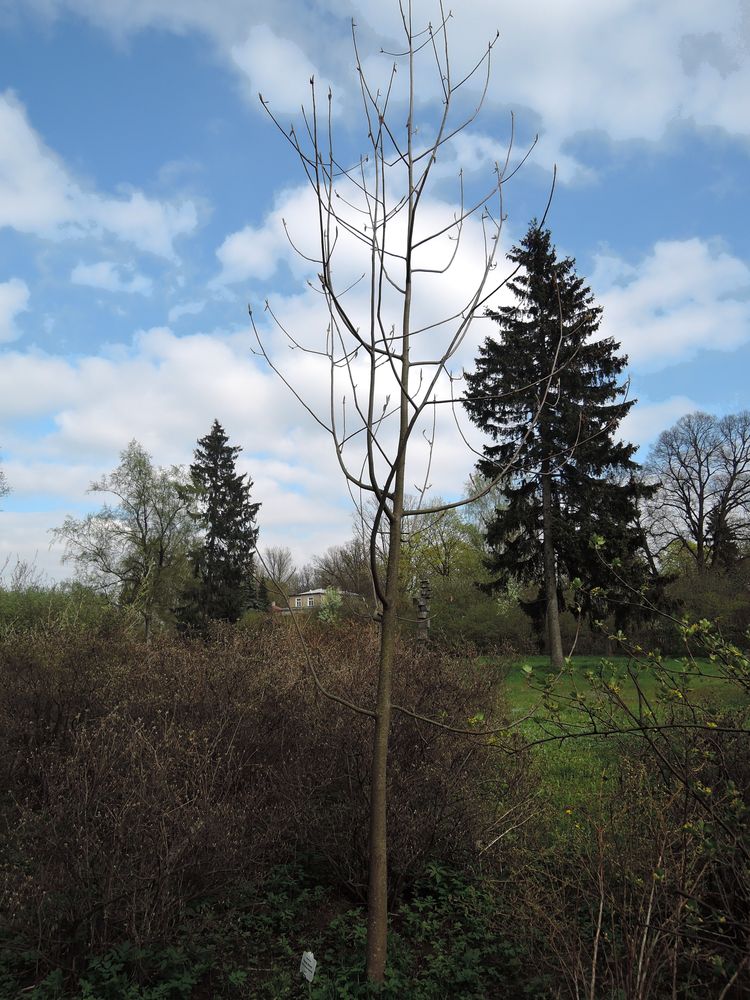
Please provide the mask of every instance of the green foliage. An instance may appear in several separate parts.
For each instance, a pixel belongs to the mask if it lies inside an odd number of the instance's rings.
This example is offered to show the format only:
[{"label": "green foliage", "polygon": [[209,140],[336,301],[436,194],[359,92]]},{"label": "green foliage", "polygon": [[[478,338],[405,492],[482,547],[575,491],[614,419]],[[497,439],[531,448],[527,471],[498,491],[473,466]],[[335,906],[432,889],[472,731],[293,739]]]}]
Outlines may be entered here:
[{"label": "green foliage", "polygon": [[411,897],[391,917],[389,933],[389,963],[384,986],[378,990],[367,984],[362,963],[355,956],[361,955],[366,933],[365,914],[360,910],[349,910],[333,919],[324,933],[316,955],[321,966],[310,994],[314,999],[379,997],[396,999],[408,996],[417,1000],[438,1000],[445,997],[483,998],[492,996],[543,997],[549,984],[528,970],[522,945],[505,939],[500,932],[495,892],[493,884],[435,863],[428,866],[425,876],[413,885]]},{"label": "green foliage", "polygon": [[255,522],[260,503],[250,503],[251,479],[236,472],[236,461],[241,448],[229,445],[227,435],[218,421],[214,420],[210,433],[198,441],[194,461],[190,468],[191,486],[183,493],[191,504],[193,518],[201,533],[201,541],[192,550],[193,581],[186,591],[179,615],[183,623],[204,630],[211,621],[237,622],[246,610],[258,602],[253,580],[253,561],[258,531]]},{"label": "green foliage", "polygon": [[478,586],[472,573],[458,573],[448,578],[436,578],[432,579],[431,618],[431,633],[442,642],[450,644],[468,644],[483,652],[502,650],[526,651],[535,650],[537,645],[528,616],[524,614],[517,600],[511,597],[505,600],[497,595],[491,595]]},{"label": "green foliage", "polygon": [[184,474],[178,466],[167,469],[155,467],[150,456],[138,442],[132,441],[121,454],[120,464],[111,474],[92,484],[89,492],[105,494],[111,498],[100,510],[81,519],[68,516],[54,535],[65,544],[65,559],[73,561],[81,579],[107,595],[117,603],[134,608],[141,616],[146,636],[155,624],[169,624],[176,597],[183,585],[187,566],[187,550],[193,531],[183,498]]},{"label": "green foliage", "polygon": [[81,628],[96,627],[107,620],[114,621],[122,616],[105,596],[93,589],[77,582],[72,581],[51,585],[37,585],[13,589],[0,586],[0,631],[25,630],[59,624],[76,625]]},{"label": "green foliage", "polygon": [[334,624],[339,620],[342,612],[343,604],[343,599],[340,591],[333,587],[327,587],[324,594],[321,608],[318,614],[319,621],[329,624]]},{"label": "green foliage", "polygon": [[[617,440],[617,427],[635,402],[624,400],[626,387],[617,381],[628,361],[612,338],[596,338],[601,312],[585,282],[575,274],[573,259],[558,260],[549,232],[533,222],[523,240],[508,256],[521,269],[508,284],[517,302],[488,314],[499,324],[498,338],[489,337],[480,348],[475,372],[467,374],[467,394],[463,402],[472,420],[491,438],[477,467],[488,479],[502,474],[505,505],[497,509],[487,529],[491,571],[500,587],[513,580],[556,588],[567,578],[581,577],[589,589],[601,584],[603,595],[621,609],[623,598],[611,573],[605,574],[589,543],[593,535],[603,538],[609,559],[618,558],[628,577],[639,579],[640,530],[636,527],[637,500],[647,490],[635,481],[634,446]],[[556,556],[558,581],[546,580],[542,541],[546,531]],[[545,481],[551,489],[551,522],[543,527],[542,489]],[[534,599],[525,605],[540,621],[544,602]]]},{"label": "green foliage", "polygon": [[[197,905],[183,925],[174,932],[174,944],[163,946],[136,946],[126,942],[87,959],[81,972],[72,976],[56,968],[41,979],[33,973],[35,953],[21,955],[0,944],[0,984],[9,994],[24,988],[32,1000],[184,1000],[208,993],[217,1000],[229,1000],[250,995],[259,1000],[276,1000],[280,997],[363,998],[375,995],[366,982],[362,958],[366,929],[365,910],[351,907],[298,864],[275,867],[264,884],[256,888],[237,886],[225,902],[209,901]],[[391,959],[381,997],[435,1000],[447,996],[476,997],[510,995],[521,998],[543,998],[548,982],[528,970],[522,943],[504,939],[500,932],[494,884],[433,863],[413,886],[409,899],[392,915],[390,931]],[[309,990],[298,972],[302,950],[313,950],[319,966]]]},{"label": "green foliage", "polygon": [[[704,618],[717,623],[725,639],[735,644],[742,644],[750,619],[750,562],[746,561],[730,568],[709,568],[699,574],[692,565],[681,573],[676,573],[665,589],[665,593],[672,606],[679,609],[679,614],[687,620],[694,621]],[[671,627],[671,649],[677,648],[681,640],[678,627]]]}]

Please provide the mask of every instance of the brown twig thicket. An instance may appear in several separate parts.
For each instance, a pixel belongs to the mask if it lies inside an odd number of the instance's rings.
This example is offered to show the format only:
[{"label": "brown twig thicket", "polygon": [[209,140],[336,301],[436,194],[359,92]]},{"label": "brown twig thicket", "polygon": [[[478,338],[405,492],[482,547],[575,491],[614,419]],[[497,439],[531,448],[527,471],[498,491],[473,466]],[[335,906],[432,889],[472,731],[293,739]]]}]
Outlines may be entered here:
[{"label": "brown twig thicket", "polygon": [[[370,725],[343,709],[335,710],[315,690],[289,623],[276,620],[251,631],[218,629],[208,642],[162,637],[147,645],[116,629],[89,631],[60,627],[0,638],[0,918],[21,944],[37,949],[50,962],[75,966],[79,957],[124,939],[137,943],[165,940],[194,901],[217,896],[240,880],[260,880],[272,865],[303,854],[321,859],[341,891],[362,899],[366,892]],[[492,749],[401,717],[393,728],[389,829],[392,845],[391,887],[396,893],[434,857],[457,860],[471,852],[497,818],[492,812],[511,799],[524,780],[521,757],[499,779]],[[446,721],[461,724],[497,700],[490,672],[426,647],[402,641],[397,648],[395,680],[399,700],[419,711],[441,704]],[[308,648],[320,674],[346,695],[376,687],[378,636],[370,625],[307,629]]]}]

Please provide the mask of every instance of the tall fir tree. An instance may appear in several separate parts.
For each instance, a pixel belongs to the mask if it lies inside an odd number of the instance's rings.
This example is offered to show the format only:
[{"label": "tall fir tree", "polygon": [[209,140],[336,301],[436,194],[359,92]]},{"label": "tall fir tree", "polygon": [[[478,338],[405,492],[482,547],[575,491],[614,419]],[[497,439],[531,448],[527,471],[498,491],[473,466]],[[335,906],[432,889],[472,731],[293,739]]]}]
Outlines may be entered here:
[{"label": "tall fir tree", "polygon": [[472,421],[488,434],[494,443],[485,445],[478,467],[483,476],[494,477],[509,464],[502,487],[508,504],[497,510],[486,531],[492,554],[488,563],[499,587],[512,579],[540,586],[538,598],[525,606],[539,621],[546,615],[548,651],[553,665],[559,669],[564,664],[559,617],[564,582],[580,578],[585,585],[582,593],[597,595],[598,608],[588,607],[591,612],[615,606],[626,597],[605,564],[615,562],[635,578],[641,534],[637,524],[637,504],[643,488],[635,479],[634,446],[617,440],[616,429],[635,401],[625,399],[626,387],[620,378],[627,361],[613,338],[595,338],[601,321],[601,307],[595,305],[591,290],[575,272],[573,258],[558,259],[549,232],[533,221],[524,239],[507,256],[519,268],[508,285],[517,301],[488,314],[499,326],[498,336],[487,338],[478,353],[475,372],[466,375],[467,389],[464,404]]},{"label": "tall fir tree", "polygon": [[198,441],[190,469],[193,515],[202,534],[202,542],[192,551],[193,581],[186,595],[180,616],[185,624],[204,629],[211,620],[235,622],[256,602],[253,567],[258,531],[255,521],[261,503],[251,503],[250,496],[253,483],[249,476],[236,473],[236,460],[241,448],[229,445],[227,435],[218,420],[214,420],[210,433]]}]

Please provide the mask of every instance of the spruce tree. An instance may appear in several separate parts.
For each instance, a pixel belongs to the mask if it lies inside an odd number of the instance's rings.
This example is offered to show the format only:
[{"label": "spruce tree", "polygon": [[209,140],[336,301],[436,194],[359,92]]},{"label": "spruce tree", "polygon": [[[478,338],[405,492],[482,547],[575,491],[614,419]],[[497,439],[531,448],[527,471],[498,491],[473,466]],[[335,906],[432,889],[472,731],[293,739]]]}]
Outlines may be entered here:
[{"label": "spruce tree", "polygon": [[236,473],[236,460],[241,448],[229,445],[227,435],[218,420],[214,420],[210,433],[198,441],[190,469],[193,515],[202,534],[202,542],[192,552],[193,580],[181,612],[182,622],[202,629],[212,620],[235,622],[255,601],[253,563],[258,531],[255,522],[260,503],[251,503],[250,492],[253,484],[249,476]]},{"label": "spruce tree", "polygon": [[626,571],[636,572],[640,540],[635,508],[642,489],[635,479],[634,446],[617,440],[617,427],[635,401],[625,399],[626,388],[620,378],[627,361],[613,338],[596,338],[602,311],[570,258],[558,260],[550,232],[533,221],[524,239],[507,256],[519,268],[509,284],[516,302],[487,314],[498,323],[498,335],[485,340],[476,359],[476,371],[466,376],[467,388],[464,404],[472,421],[489,435],[493,443],[485,445],[478,469],[490,478],[511,463],[502,485],[507,504],[496,510],[486,532],[492,554],[488,564],[498,587],[512,579],[540,585],[538,598],[527,603],[526,610],[539,620],[546,615],[548,652],[556,669],[564,665],[559,619],[564,581],[583,580],[585,593],[598,595],[599,609],[590,604],[589,611],[600,611],[603,597],[610,608],[623,594],[605,564],[615,561]]}]

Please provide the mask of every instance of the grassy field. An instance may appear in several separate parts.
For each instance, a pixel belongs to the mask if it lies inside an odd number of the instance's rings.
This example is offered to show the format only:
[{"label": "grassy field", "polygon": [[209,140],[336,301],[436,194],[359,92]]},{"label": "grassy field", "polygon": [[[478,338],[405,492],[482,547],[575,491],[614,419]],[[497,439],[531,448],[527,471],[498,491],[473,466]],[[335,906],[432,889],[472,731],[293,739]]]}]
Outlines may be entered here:
[{"label": "grassy field", "polygon": [[[618,738],[596,737],[548,743],[535,749],[543,778],[544,794],[562,810],[575,810],[591,800],[608,780],[618,755]],[[636,685],[628,673],[628,657],[577,656],[570,659],[569,668],[555,683],[554,693],[559,695],[560,721],[573,725],[586,722],[584,713],[567,699],[575,690],[592,692],[589,675],[618,683],[621,697],[628,707],[636,708],[638,700]],[[539,690],[551,672],[548,657],[541,655],[520,657],[505,664],[505,692],[512,720],[533,714],[521,727],[529,739],[544,736],[544,720],[550,717]],[[660,673],[662,678],[674,677],[676,689],[687,682],[691,701],[737,708],[748,701],[739,689],[717,674],[713,664],[706,660],[695,661],[688,669],[681,659],[664,659]],[[638,685],[652,704],[664,696],[657,671],[648,668],[638,671]]]},{"label": "grassy field", "polygon": [[[508,664],[505,682],[507,695],[514,716],[526,714],[539,702],[539,695],[535,688],[551,671],[548,658],[542,655],[520,657]],[[558,688],[562,693],[570,692],[574,686],[585,688],[587,684],[586,676],[589,671],[606,678],[623,676],[622,695],[627,704],[635,705],[637,698],[634,684],[627,674],[629,659],[623,656],[604,657],[598,656],[576,656],[571,659],[570,673],[562,676],[558,682]],[[738,696],[737,689],[727,683],[725,678],[717,676],[713,665],[707,660],[697,660],[690,669],[689,686],[698,698],[715,698],[718,702],[736,703]],[[659,688],[656,672],[650,669],[644,669],[639,672],[639,683],[649,700],[658,696]],[[673,674],[676,678],[685,679],[685,662],[677,659],[665,659],[662,664],[663,671]],[[532,681],[524,670],[525,666],[533,668]]]}]

